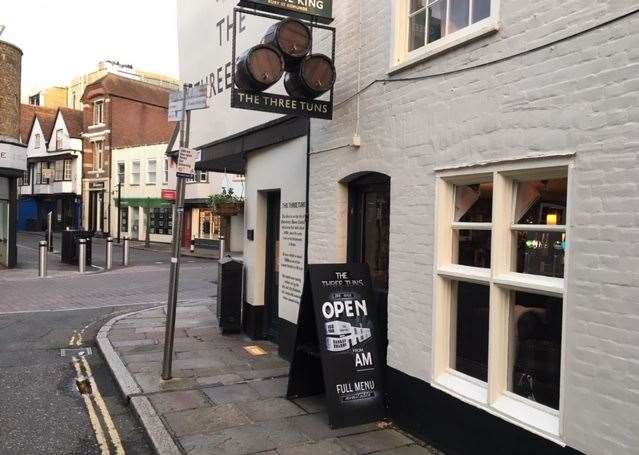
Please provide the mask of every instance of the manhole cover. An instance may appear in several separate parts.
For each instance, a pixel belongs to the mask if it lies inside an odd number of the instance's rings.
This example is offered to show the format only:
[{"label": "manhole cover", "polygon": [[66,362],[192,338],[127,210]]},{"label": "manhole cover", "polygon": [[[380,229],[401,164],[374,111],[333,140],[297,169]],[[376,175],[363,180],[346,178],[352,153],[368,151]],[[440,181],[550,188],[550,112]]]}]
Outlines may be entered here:
[{"label": "manhole cover", "polygon": [[91,347],[87,347],[85,348],[63,349],[60,350],[60,354],[62,357],[83,356],[91,356],[92,354],[92,349]]}]

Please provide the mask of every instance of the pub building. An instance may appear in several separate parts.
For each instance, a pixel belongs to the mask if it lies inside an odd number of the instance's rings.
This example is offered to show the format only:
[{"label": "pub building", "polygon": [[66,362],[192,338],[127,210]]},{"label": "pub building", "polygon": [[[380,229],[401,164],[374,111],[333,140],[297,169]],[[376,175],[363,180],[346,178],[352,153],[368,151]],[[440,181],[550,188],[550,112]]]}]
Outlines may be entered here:
[{"label": "pub building", "polygon": [[[333,121],[311,120],[308,135],[277,142],[266,131],[292,119],[271,119],[268,114],[226,111],[226,100],[218,91],[210,118],[223,123],[239,117],[245,126],[200,147],[202,153],[201,169],[246,171],[247,197],[245,256],[245,322],[259,305],[268,316],[268,288],[282,281],[283,248],[275,241],[276,258],[268,255],[269,221],[277,216],[269,210],[270,189],[304,185],[303,176],[289,170],[299,164],[277,162],[278,152],[292,146],[289,157],[310,158],[309,187],[308,263],[368,263],[378,311],[387,314],[387,346],[383,358],[386,415],[393,423],[447,453],[503,453],[514,454],[635,453],[639,443],[637,324],[639,285],[635,271],[638,262],[636,184],[639,178],[636,67],[639,62],[639,13],[620,4],[602,6],[519,2],[513,0],[429,1],[398,0],[391,2],[334,2],[333,11],[337,33],[337,77]],[[204,23],[213,23],[225,13],[198,0],[178,7],[182,79],[194,80],[205,68],[194,68],[200,55],[215,55],[217,34],[211,42],[203,38]],[[279,318],[295,322],[293,302],[284,310],[280,299]],[[268,275],[269,256],[280,275]],[[244,36],[253,34],[247,21]],[[280,351],[287,353],[280,333]],[[216,123],[219,131],[229,124]]]},{"label": "pub building", "polygon": [[[196,167],[198,172],[208,172],[210,181],[225,181],[220,176],[244,175],[243,225],[235,226],[231,218],[231,243],[241,242],[233,250],[243,250],[241,257],[244,269],[243,310],[242,330],[253,339],[269,339],[277,343],[283,356],[289,359],[294,343],[298,308],[304,277],[307,149],[308,119],[231,108],[231,74],[233,11],[236,1],[212,2],[199,0],[178,3],[178,30],[181,79],[207,85],[209,108],[191,111],[189,147],[198,150],[201,158]],[[245,50],[259,43],[273,22],[242,14],[238,18],[238,49]],[[273,89],[283,94],[283,82],[279,81]],[[210,195],[201,193],[202,203]]]},{"label": "pub building", "polygon": [[4,41],[0,41],[0,268],[11,268],[17,265],[17,249],[16,238],[18,197],[17,186],[17,181],[27,169],[27,161],[26,146],[20,142],[20,95],[22,51],[14,45]]}]

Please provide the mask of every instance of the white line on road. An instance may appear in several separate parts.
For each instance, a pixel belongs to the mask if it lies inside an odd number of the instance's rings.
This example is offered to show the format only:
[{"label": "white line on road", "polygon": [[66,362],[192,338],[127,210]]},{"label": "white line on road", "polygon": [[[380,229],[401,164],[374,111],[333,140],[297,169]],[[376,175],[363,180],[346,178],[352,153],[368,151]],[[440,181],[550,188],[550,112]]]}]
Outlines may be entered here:
[{"label": "white line on road", "polygon": [[[0,312],[0,315],[27,314],[34,313],[62,312],[73,311],[94,310],[98,309],[115,308],[130,306],[144,306],[161,305],[166,303],[166,299],[159,301],[143,302],[139,303],[133,302],[118,304],[89,307],[55,308],[57,309],[37,309],[21,311]],[[178,304],[182,303],[183,304],[194,305],[202,303],[212,303],[212,298],[202,298],[198,299],[178,300]]]}]

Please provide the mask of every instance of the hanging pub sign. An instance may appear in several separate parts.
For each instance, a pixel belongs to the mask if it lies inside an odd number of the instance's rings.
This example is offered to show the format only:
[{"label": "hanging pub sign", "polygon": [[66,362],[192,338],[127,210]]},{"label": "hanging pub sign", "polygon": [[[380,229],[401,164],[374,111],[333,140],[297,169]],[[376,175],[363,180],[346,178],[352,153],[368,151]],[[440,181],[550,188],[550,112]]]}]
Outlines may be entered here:
[{"label": "hanging pub sign", "polygon": [[330,424],[333,429],[376,421],[384,418],[384,404],[382,382],[382,370],[384,366],[380,364],[379,346],[383,346],[376,303],[373,297],[369,268],[367,264],[323,264],[308,266],[299,312],[295,349],[289,379],[287,398],[292,399],[324,393],[326,397]]},{"label": "hanging pub sign", "polygon": [[[236,30],[233,36],[233,65],[232,69],[233,83],[231,98],[231,107],[235,108],[312,118],[332,119],[333,109],[333,90],[336,80],[334,46],[332,56],[313,52],[313,31],[311,27],[330,31],[334,45],[336,29],[318,24],[310,24],[301,20],[289,17],[284,19],[267,13],[257,12],[241,8],[235,8],[234,13],[250,14],[276,20],[266,31],[260,43],[244,51],[236,59],[237,45]],[[281,81],[278,90],[287,94],[266,92]],[[310,1],[303,0],[306,6],[311,5]],[[272,0],[263,3],[280,3]],[[289,0],[281,3],[292,4]],[[321,3],[330,7],[330,3]]]},{"label": "hanging pub sign", "polygon": [[240,0],[239,5],[245,7],[258,9],[278,14],[287,15],[296,17],[309,18],[313,19],[319,22],[327,24],[333,22],[332,13],[332,0]]}]

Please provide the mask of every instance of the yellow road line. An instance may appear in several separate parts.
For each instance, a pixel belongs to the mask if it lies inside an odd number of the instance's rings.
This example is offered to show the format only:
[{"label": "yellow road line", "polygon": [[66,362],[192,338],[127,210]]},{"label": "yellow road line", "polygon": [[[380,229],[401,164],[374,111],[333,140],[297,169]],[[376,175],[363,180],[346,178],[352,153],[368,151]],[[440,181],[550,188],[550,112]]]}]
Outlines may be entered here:
[{"label": "yellow road line", "polygon": [[84,355],[81,359],[91,385],[92,393],[94,399],[101,413],[109,434],[117,455],[124,455],[125,452],[118,432],[114,424],[108,409],[102,397],[98,387],[95,381],[89,364]]},{"label": "yellow road line", "polygon": [[[96,438],[101,449],[102,455],[110,455],[110,451],[101,425],[93,405],[88,395],[82,394],[83,399],[88,412],[89,416]],[[72,361],[76,371],[78,381],[82,381],[83,377],[79,363],[76,357],[73,357]]]}]

